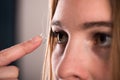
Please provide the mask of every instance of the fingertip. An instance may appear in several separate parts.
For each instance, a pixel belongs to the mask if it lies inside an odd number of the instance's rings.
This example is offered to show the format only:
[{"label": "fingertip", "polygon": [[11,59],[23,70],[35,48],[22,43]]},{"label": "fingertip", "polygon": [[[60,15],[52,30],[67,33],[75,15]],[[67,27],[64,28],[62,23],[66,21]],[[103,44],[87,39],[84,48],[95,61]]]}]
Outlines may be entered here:
[{"label": "fingertip", "polygon": [[29,40],[24,42],[11,47],[2,51],[0,51],[0,66],[8,65],[10,63],[26,55],[27,54],[31,53],[33,51],[41,45],[42,41],[42,37],[38,35]]},{"label": "fingertip", "polygon": [[36,36],[31,39],[33,43],[37,43],[42,42],[42,37],[38,35]]},{"label": "fingertip", "polygon": [[36,36],[31,39],[20,44],[21,47],[26,54],[31,52],[40,46],[42,42],[42,37],[38,35]]}]

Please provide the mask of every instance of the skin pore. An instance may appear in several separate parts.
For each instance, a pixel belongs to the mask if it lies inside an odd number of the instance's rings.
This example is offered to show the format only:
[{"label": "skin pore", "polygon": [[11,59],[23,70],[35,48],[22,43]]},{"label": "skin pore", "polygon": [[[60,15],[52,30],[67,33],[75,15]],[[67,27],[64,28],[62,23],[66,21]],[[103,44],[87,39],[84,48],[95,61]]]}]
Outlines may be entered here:
[{"label": "skin pore", "polygon": [[111,40],[111,25],[112,27],[111,20],[111,11],[110,4],[109,0],[63,0],[59,0],[55,13],[53,17],[52,24],[52,30],[54,35],[55,43],[56,43],[52,54],[52,68],[53,72],[54,80],[110,80],[109,67],[109,59]]}]

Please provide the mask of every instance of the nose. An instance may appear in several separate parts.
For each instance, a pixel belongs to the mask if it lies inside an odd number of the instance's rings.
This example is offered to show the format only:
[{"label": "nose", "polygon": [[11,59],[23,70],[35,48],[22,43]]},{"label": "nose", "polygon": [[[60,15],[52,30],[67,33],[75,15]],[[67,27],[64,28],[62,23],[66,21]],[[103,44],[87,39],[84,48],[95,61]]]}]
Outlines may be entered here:
[{"label": "nose", "polygon": [[88,75],[87,66],[86,68],[87,64],[87,60],[86,62],[87,58],[87,55],[85,54],[86,52],[83,45],[85,45],[82,43],[84,42],[77,39],[76,40],[72,40],[67,43],[69,44],[67,44],[65,49],[61,60],[60,63],[57,67],[56,74],[57,72],[57,77],[63,80],[88,80]]}]

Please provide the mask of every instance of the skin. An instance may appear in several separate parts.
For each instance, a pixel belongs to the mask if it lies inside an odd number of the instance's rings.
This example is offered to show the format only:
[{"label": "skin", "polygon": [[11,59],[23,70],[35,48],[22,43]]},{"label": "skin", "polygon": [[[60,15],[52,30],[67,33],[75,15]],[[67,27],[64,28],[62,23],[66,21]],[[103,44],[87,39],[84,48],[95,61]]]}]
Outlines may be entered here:
[{"label": "skin", "polygon": [[[109,0],[63,0],[59,0],[55,13],[53,17],[52,24],[52,29],[53,33],[58,33],[56,38],[56,36],[53,37],[58,39],[56,42],[52,55],[52,68],[53,72],[54,80],[110,80],[109,58],[110,51],[111,31],[111,10]],[[64,36],[68,38],[67,43],[59,43],[59,39],[58,38],[61,31],[64,32],[62,36]],[[93,36],[97,35],[97,39]],[[102,41],[102,38],[104,38],[104,41]],[[61,39],[66,39],[62,37]]]},{"label": "skin", "polygon": [[4,50],[0,51],[0,80],[18,80],[19,70],[16,66],[7,66],[7,65],[16,60],[17,60],[22,57],[28,54],[34,50],[38,47],[40,46],[42,39],[40,36],[37,36],[29,40],[24,42],[11,47]]}]

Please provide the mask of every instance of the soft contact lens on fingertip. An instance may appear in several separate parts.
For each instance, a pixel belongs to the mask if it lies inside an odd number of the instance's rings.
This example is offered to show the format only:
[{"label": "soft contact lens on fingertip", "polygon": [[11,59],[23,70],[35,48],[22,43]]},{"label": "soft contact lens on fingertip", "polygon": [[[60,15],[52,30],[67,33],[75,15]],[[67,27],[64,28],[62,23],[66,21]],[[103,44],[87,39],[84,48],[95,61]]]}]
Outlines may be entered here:
[{"label": "soft contact lens on fingertip", "polygon": [[44,38],[44,36],[42,32],[40,35],[42,38],[43,40]]},{"label": "soft contact lens on fingertip", "polygon": [[42,39],[43,42],[41,43],[46,44],[47,42],[47,37],[42,33],[39,35],[41,36],[43,40]]}]

